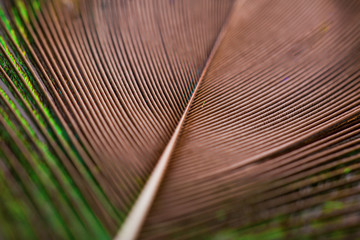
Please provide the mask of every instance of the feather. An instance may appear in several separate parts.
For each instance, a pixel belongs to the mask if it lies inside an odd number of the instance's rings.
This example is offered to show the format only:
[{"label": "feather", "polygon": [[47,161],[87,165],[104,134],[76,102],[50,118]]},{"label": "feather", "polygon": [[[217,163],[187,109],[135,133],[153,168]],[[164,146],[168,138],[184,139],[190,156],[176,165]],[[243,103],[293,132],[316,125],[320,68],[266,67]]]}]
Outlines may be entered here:
[{"label": "feather", "polygon": [[2,0],[0,4],[0,183],[1,191],[0,238],[9,239],[295,239],[356,239],[359,235],[359,183],[360,51],[360,5],[357,0],[349,1],[221,0],[166,0],[156,1],[134,0]]}]

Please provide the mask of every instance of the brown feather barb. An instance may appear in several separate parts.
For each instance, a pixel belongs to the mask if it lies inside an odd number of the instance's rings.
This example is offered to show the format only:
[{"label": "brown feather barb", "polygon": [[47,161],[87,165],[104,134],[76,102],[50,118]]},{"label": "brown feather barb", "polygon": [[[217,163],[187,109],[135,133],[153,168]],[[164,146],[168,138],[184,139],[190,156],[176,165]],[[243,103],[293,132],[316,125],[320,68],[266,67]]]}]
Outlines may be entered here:
[{"label": "brown feather barb", "polygon": [[280,239],[360,239],[360,164],[360,2],[356,0],[289,1],[285,0],[67,0],[0,0],[0,202],[0,239]]}]

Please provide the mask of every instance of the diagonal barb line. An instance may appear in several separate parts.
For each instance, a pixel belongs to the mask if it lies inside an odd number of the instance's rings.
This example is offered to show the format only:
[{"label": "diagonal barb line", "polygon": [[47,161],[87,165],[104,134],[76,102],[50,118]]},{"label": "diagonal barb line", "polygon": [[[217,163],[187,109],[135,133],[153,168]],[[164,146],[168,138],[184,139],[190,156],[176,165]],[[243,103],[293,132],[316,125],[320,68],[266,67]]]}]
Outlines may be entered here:
[{"label": "diagonal barb line", "polygon": [[236,10],[243,5],[246,0],[238,0],[234,5],[227,19],[223,25],[204,67],[201,75],[195,89],[179,122],[171,138],[165,148],[148,180],[138,198],[121,228],[114,238],[114,240],[132,240],[136,239],[140,231],[148,213],[151,207],[166,171],[173,151],[175,147],[190,108],[203,79],[224,37],[235,11]]}]

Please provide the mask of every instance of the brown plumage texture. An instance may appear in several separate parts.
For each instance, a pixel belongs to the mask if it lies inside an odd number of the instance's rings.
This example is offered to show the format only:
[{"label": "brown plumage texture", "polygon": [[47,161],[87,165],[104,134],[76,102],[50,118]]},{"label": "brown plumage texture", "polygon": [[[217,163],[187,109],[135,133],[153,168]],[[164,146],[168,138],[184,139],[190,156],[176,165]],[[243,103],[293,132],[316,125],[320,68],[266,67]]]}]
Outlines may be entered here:
[{"label": "brown plumage texture", "polygon": [[356,0],[343,1],[339,0],[298,1],[278,0],[133,0],[52,0],[26,1],[2,0],[0,6],[3,12],[1,24],[1,104],[0,185],[7,194],[2,200],[16,203],[19,214],[8,204],[0,207],[3,213],[0,235],[5,238],[64,239],[111,238],[119,231],[151,175],[181,118],[185,120],[170,156],[149,211],[137,233],[138,239],[357,239],[360,235],[359,173],[360,143],[360,2]]}]

